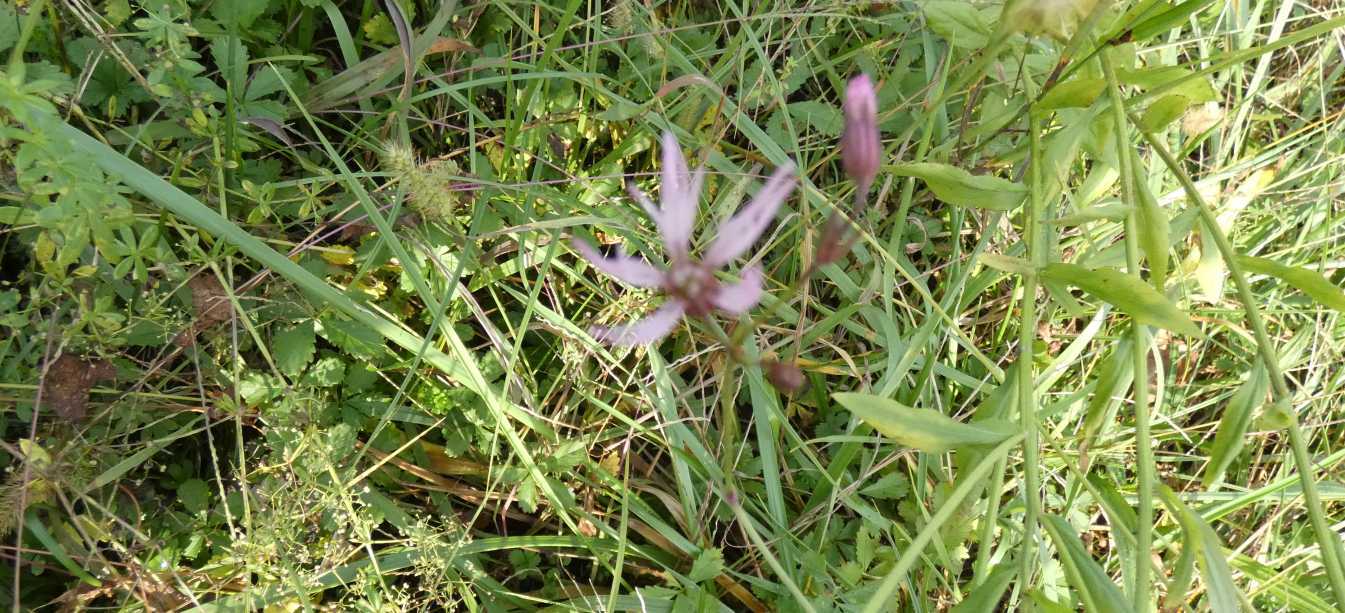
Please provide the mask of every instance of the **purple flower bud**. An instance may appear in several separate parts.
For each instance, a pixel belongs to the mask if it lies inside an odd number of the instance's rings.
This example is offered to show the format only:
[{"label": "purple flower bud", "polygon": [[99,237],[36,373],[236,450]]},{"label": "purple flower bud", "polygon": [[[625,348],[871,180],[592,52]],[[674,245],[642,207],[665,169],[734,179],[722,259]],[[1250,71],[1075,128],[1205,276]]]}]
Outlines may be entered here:
[{"label": "purple flower bud", "polygon": [[765,359],[762,364],[767,379],[776,389],[788,395],[792,395],[803,389],[807,383],[804,373],[795,364],[782,362],[774,359]]},{"label": "purple flower bud", "polygon": [[843,169],[855,183],[861,193],[867,193],[876,176],[882,154],[876,118],[876,94],[871,81],[867,75],[861,74],[850,79],[842,106],[845,119],[844,132],[841,139]]}]

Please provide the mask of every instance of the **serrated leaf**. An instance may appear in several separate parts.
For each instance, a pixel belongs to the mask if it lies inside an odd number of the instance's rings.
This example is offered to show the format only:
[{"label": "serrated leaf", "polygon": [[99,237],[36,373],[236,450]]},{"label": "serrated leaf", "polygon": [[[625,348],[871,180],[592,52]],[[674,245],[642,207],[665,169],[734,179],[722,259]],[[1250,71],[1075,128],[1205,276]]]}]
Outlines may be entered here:
[{"label": "serrated leaf", "polygon": [[1345,312],[1345,293],[1319,272],[1305,268],[1284,265],[1270,259],[1250,256],[1238,256],[1238,262],[1249,271],[1274,277],[1301,291],[1325,306],[1341,312]]},{"label": "serrated leaf", "polygon": [[688,578],[694,582],[698,583],[714,579],[723,572],[724,561],[722,551],[717,548],[707,548],[702,550],[693,563],[692,567],[688,574]]},{"label": "serrated leaf", "polygon": [[1111,304],[1140,323],[1195,337],[1203,337],[1202,332],[1186,313],[1179,309],[1149,285],[1137,278],[1109,268],[1092,269],[1072,264],[1055,263],[1047,265],[1039,274],[1044,278],[1071,284],[1091,295]]},{"label": "serrated leaf", "polygon": [[272,352],[278,369],[286,375],[295,376],[302,372],[315,355],[315,333],[314,324],[311,320],[285,329],[275,335],[273,342]]},{"label": "serrated leaf", "polygon": [[234,86],[234,94],[236,98],[241,98],[242,90],[246,85],[246,68],[249,58],[248,51],[238,36],[221,36],[214,39],[210,46],[210,52],[223,78]]},{"label": "serrated leaf", "polygon": [[320,387],[331,387],[341,383],[345,380],[345,364],[338,357],[329,356],[317,360],[305,374],[303,379],[305,383]]},{"label": "serrated leaf", "polygon": [[875,429],[898,443],[930,453],[936,453],[960,447],[978,445],[992,445],[1003,441],[1012,434],[1010,427],[1002,422],[987,421],[970,424],[959,422],[933,410],[908,407],[896,401],[869,394],[857,393],[837,393],[832,396],[844,407],[858,416]]},{"label": "serrated leaf", "polygon": [[324,318],[320,321],[321,327],[319,331],[326,340],[354,357],[365,359],[371,359],[379,355],[385,348],[383,344],[381,335],[367,327],[344,320],[333,318]]},{"label": "serrated leaf", "polygon": [[241,29],[249,26],[267,10],[269,0],[226,0],[212,3],[210,9],[211,15],[225,25],[236,25]]},{"label": "serrated leaf", "polygon": [[1063,108],[1080,108],[1090,106],[1106,87],[1106,81],[1102,79],[1074,79],[1057,85],[1047,92],[1033,108],[1037,111],[1045,111]]},{"label": "serrated leaf", "polygon": [[987,175],[975,175],[954,166],[935,163],[913,163],[894,166],[891,172],[898,176],[908,176],[922,179],[940,200],[954,205],[1004,211],[1012,210],[1022,204],[1027,192],[1023,184]]},{"label": "serrated leaf", "polygon": [[877,499],[902,499],[909,493],[909,486],[907,478],[900,473],[893,472],[885,475],[873,483],[859,491],[862,495]]},{"label": "serrated leaf", "polygon": [[1127,600],[1107,574],[1088,553],[1079,537],[1068,523],[1058,516],[1047,515],[1042,517],[1042,524],[1054,544],[1068,580],[1083,604],[1083,610],[1098,613],[1123,613],[1128,610]]},{"label": "serrated leaf", "polygon": [[1269,379],[1262,362],[1257,360],[1248,378],[1232,395],[1223,410],[1203,476],[1203,485],[1208,488],[1221,481],[1224,473],[1241,451],[1245,443],[1245,436],[1251,424],[1255,409],[1264,401],[1269,385]]},{"label": "serrated leaf", "polygon": [[930,28],[954,46],[967,49],[975,49],[983,47],[987,44],[992,30],[989,20],[972,4],[958,0],[936,0],[925,3],[923,7],[926,20]]},{"label": "serrated leaf", "polygon": [[803,101],[789,104],[788,108],[790,116],[794,121],[803,123],[819,133],[832,137],[839,137],[845,122],[840,110],[836,106],[817,101]]}]

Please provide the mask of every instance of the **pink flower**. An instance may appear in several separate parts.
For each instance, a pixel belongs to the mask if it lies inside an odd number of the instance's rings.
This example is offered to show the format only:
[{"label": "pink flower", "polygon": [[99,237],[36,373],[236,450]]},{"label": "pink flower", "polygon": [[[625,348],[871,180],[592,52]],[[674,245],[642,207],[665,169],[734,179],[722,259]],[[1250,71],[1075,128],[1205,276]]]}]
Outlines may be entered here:
[{"label": "pink flower", "polygon": [[878,171],[882,154],[876,118],[876,96],[874,88],[867,75],[861,74],[850,79],[842,105],[845,120],[841,143],[842,163],[845,171],[855,183],[860,193],[867,193]]},{"label": "pink flower", "polygon": [[626,184],[630,196],[642,206],[658,228],[670,261],[667,269],[659,269],[641,259],[619,252],[607,257],[586,242],[576,239],[572,241],[573,248],[596,268],[634,287],[661,288],[668,298],[663,305],[645,318],[620,326],[590,328],[590,334],[600,341],[618,345],[638,345],[652,342],[668,334],[683,316],[706,317],[715,308],[737,316],[757,305],[762,293],[764,280],[760,266],[751,266],[744,270],[737,284],[721,284],[713,273],[748,250],[774,218],[780,206],[791,193],[795,183],[792,162],[779,167],[750,202],[717,229],[716,236],[699,262],[690,258],[691,237],[698,210],[699,195],[706,175],[703,165],[693,173],[689,171],[679,145],[671,132],[665,132],[662,139],[661,206],[657,206],[632,183]]}]

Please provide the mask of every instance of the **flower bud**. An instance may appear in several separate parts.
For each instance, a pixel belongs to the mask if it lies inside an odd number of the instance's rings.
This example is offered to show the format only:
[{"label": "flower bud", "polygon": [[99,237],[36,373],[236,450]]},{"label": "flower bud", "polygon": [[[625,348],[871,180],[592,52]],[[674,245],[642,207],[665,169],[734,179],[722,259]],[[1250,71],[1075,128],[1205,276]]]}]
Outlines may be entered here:
[{"label": "flower bud", "polygon": [[767,379],[776,389],[786,394],[791,395],[803,389],[807,383],[804,373],[795,364],[782,362],[772,358],[768,358],[762,361],[762,366]]},{"label": "flower bud", "polygon": [[871,81],[867,75],[861,74],[850,80],[842,106],[845,120],[844,131],[841,139],[842,161],[845,172],[856,184],[861,193],[867,193],[876,176],[882,155],[877,125],[876,110],[876,95]]}]

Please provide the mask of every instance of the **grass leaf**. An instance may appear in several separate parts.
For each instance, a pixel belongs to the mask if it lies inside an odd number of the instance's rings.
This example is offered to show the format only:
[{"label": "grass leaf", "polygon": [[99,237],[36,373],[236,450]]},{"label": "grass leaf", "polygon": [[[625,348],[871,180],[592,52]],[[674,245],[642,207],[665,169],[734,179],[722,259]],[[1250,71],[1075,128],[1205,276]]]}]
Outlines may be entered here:
[{"label": "grass leaf", "polygon": [[1026,187],[1022,184],[987,175],[974,175],[960,168],[944,164],[932,163],[910,163],[892,167],[891,172],[896,175],[914,177],[924,180],[934,194],[942,201],[959,206],[1005,211],[1013,210],[1021,205],[1027,193]]},{"label": "grass leaf", "polygon": [[858,393],[837,393],[832,396],[842,405],[889,438],[902,444],[927,452],[939,452],[966,446],[997,444],[1012,435],[1010,427],[1005,423],[988,421],[978,422],[974,425],[956,421],[934,410],[908,407],[896,401],[868,394]]},{"label": "grass leaf", "polygon": [[1285,265],[1270,259],[1250,256],[1240,256],[1237,261],[1249,271],[1274,277],[1290,285],[1311,297],[1318,302],[1337,311],[1345,313],[1345,292],[1318,272],[1305,268]]},{"label": "grass leaf", "polygon": [[1054,543],[1070,584],[1075,590],[1083,604],[1083,610],[1098,613],[1123,613],[1129,609],[1125,597],[1106,573],[1088,553],[1079,537],[1068,523],[1058,516],[1048,515],[1042,517],[1042,524]]}]

